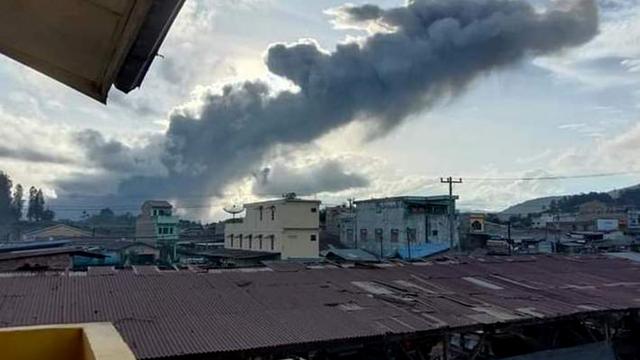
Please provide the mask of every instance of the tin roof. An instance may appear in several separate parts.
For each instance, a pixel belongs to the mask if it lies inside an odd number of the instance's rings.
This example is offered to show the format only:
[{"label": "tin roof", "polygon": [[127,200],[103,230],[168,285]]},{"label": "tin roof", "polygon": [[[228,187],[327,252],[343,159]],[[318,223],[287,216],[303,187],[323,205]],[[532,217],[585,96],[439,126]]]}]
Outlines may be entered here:
[{"label": "tin roof", "polygon": [[579,314],[640,308],[640,265],[626,260],[603,257],[560,257],[545,256],[512,258],[461,258],[456,261],[417,263],[413,265],[359,268],[341,268],[333,266],[296,271],[249,270],[219,271],[212,273],[196,273],[189,271],[111,271],[83,276],[0,276],[0,327],[43,324],[107,321],[113,323],[139,359],[148,359],[175,356],[215,354],[244,351],[269,352],[295,345],[327,346],[334,342],[358,339],[381,339],[389,335],[422,334],[437,334],[450,329],[480,327],[487,324],[522,323]]},{"label": "tin roof", "polygon": [[105,256],[101,254],[87,251],[73,247],[66,247],[64,248],[41,249],[35,250],[28,250],[4,253],[0,253],[0,261],[5,261],[26,258],[43,257],[47,257],[60,255],[79,256],[93,258],[104,258]]},{"label": "tin roof", "polygon": [[[437,195],[435,196],[403,196],[380,198],[375,198],[359,200],[355,201],[356,204],[360,203],[377,202],[381,202],[400,201],[410,203],[419,203],[442,202],[447,202],[452,199],[447,195]],[[458,200],[460,196],[456,195],[452,195],[453,200]]]}]

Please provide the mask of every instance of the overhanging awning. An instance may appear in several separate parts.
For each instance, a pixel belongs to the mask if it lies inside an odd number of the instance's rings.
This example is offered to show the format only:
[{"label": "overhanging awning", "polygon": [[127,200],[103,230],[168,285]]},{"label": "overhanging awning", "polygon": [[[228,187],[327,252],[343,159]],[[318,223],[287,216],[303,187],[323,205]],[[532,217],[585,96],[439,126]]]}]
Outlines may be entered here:
[{"label": "overhanging awning", "polygon": [[185,0],[59,0],[53,1],[31,0],[2,0],[0,4],[0,52],[101,102],[106,103],[108,91],[114,83],[121,91],[128,92],[140,85],[159,48],[182,5]]}]

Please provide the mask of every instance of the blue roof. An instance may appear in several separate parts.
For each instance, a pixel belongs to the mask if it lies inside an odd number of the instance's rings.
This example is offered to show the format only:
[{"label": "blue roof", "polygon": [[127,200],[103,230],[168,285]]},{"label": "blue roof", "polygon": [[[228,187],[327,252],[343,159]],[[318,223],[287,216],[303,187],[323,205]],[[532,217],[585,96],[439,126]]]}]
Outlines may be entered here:
[{"label": "blue roof", "polygon": [[636,262],[640,262],[640,253],[632,252],[620,252],[616,253],[607,253],[608,256],[626,259]]},{"label": "blue roof", "polygon": [[431,256],[448,251],[450,248],[448,244],[440,243],[427,243],[421,244],[411,245],[410,248],[405,246],[398,249],[398,256],[403,259],[419,259]]},{"label": "blue roof", "polygon": [[55,241],[35,241],[12,243],[4,244],[0,244],[0,253],[27,250],[33,250],[60,247],[67,245],[72,242],[68,240],[57,240]]},{"label": "blue roof", "polygon": [[325,257],[332,253],[333,255],[348,261],[369,262],[378,262],[379,258],[366,251],[359,249],[331,249],[327,251]]}]

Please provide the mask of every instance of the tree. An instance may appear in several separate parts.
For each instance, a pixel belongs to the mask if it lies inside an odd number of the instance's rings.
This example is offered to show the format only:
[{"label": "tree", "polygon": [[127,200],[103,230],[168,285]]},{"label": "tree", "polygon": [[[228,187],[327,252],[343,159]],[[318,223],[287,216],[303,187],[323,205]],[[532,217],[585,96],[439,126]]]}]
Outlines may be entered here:
[{"label": "tree", "polygon": [[47,209],[42,212],[41,216],[41,220],[44,221],[49,222],[54,220],[55,218],[55,212],[47,208]]},{"label": "tree", "polygon": [[38,221],[42,221],[45,213],[45,204],[44,195],[41,189],[38,189],[37,193],[36,194],[36,220]]},{"label": "tree", "polygon": [[12,199],[11,194],[12,182],[9,176],[5,172],[0,171],[0,223],[6,224],[7,223],[12,223],[14,220],[14,215],[12,207]]},{"label": "tree", "polygon": [[21,184],[17,184],[14,190],[12,202],[12,207],[14,215],[15,220],[18,221],[22,218],[23,214],[24,200],[24,190]]},{"label": "tree", "polygon": [[37,199],[36,199],[38,191],[33,185],[29,190],[29,198],[28,203],[27,218],[29,221],[33,221],[37,219]]}]

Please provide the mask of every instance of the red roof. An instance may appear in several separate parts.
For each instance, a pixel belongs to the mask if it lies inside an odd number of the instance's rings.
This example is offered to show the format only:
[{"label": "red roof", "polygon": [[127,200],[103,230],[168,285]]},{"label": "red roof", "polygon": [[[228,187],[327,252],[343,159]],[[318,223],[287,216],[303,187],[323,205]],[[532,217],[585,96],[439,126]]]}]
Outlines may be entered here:
[{"label": "red roof", "polygon": [[194,354],[208,354],[256,349],[270,349],[297,344],[318,344],[349,339],[421,332],[438,332],[446,328],[477,326],[484,324],[526,321],[583,313],[639,308],[640,266],[626,260],[605,258],[527,257],[511,259],[463,259],[458,263],[430,263],[374,269],[370,268],[330,268],[282,272],[265,269],[258,271],[239,270],[200,274],[189,271],[112,271],[98,275],[66,276],[0,277],[0,327],[41,324],[107,321],[115,325],[138,358],[145,359]]}]

